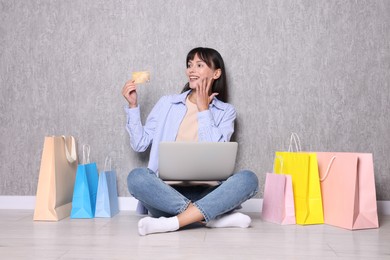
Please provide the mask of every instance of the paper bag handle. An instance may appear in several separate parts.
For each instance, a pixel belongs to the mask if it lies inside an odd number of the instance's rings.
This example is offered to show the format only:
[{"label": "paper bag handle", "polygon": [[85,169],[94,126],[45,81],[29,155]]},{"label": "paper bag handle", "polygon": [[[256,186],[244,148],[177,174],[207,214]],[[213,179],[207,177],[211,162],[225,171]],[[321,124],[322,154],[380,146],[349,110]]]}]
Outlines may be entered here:
[{"label": "paper bag handle", "polygon": [[62,137],[65,143],[65,154],[67,159],[69,163],[72,163],[76,161],[77,159],[76,147],[75,142],[75,138],[72,136],[70,136],[71,140],[71,150],[70,154],[66,143],[66,138],[63,134]]},{"label": "paper bag handle", "polygon": [[288,147],[288,152],[292,152],[293,150],[293,148],[292,144],[294,140],[296,151],[298,152],[302,151],[300,139],[297,133],[292,132],[291,134],[289,148]]},{"label": "paper bag handle", "polygon": [[280,163],[280,172],[282,175],[283,171],[283,157],[279,155],[277,155],[276,154],[275,159],[279,159]]},{"label": "paper bag handle", "polygon": [[333,163],[336,158],[336,156],[333,156],[330,161],[328,165],[327,169],[324,176],[320,178],[321,183],[322,182],[328,177],[330,170],[331,167]]},{"label": "paper bag handle", "polygon": [[[112,169],[111,166],[111,161],[112,161],[110,156],[107,156],[105,160],[105,166],[104,167],[105,171],[110,171]],[[109,169],[107,168],[107,164],[109,164]]]},{"label": "paper bag handle", "polygon": [[86,144],[84,144],[83,147],[83,164],[89,164],[90,162],[90,146]]}]

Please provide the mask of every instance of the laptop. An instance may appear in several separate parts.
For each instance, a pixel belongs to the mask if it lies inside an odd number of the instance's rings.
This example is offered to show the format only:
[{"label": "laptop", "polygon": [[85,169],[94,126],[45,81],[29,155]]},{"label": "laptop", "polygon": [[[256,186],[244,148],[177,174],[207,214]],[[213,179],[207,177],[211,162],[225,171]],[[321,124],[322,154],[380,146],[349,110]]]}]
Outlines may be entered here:
[{"label": "laptop", "polygon": [[161,142],[159,145],[159,177],[166,181],[220,181],[225,180],[231,176],[234,172],[238,146],[238,142]]}]

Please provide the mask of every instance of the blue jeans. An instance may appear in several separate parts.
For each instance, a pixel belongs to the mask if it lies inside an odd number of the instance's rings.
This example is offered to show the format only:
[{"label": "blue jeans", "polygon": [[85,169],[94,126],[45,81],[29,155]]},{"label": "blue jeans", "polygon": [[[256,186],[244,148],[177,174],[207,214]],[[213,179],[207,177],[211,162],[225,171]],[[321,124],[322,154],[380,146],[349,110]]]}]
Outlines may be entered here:
[{"label": "blue jeans", "polygon": [[128,187],[130,194],[140,201],[153,217],[159,217],[164,216],[166,217],[175,216],[185,211],[191,202],[198,208],[203,215],[206,222],[207,222],[223,214],[238,208],[241,204],[255,195],[258,191],[258,180],[256,175],[252,172],[247,170],[236,173],[220,184],[215,186],[205,185],[169,185],[162,180],[151,170],[147,168],[136,168],[129,173],[127,180]]}]

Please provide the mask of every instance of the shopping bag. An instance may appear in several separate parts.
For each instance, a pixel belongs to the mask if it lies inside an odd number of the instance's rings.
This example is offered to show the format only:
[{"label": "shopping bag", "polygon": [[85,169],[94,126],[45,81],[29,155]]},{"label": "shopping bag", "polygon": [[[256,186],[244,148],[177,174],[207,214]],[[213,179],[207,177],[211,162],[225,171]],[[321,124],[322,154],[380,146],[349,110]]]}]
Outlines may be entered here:
[{"label": "shopping bag", "polygon": [[96,206],[95,217],[112,217],[118,213],[119,213],[118,197],[117,188],[117,182],[116,173],[111,167],[111,158],[107,157],[106,156],[104,171],[100,172],[99,176],[97,193]]},{"label": "shopping bag", "polygon": [[274,163],[274,173],[281,173],[280,164],[281,163],[277,162],[278,158],[282,158],[283,162],[283,172],[292,176],[294,200],[296,223],[302,225],[313,224],[324,224],[322,200],[319,177],[317,157],[315,153],[301,152],[300,143],[296,146],[298,151],[296,152],[292,152],[291,146],[293,138],[291,138],[290,143],[289,152],[275,152],[276,155]]},{"label": "shopping bag", "polygon": [[73,136],[68,137],[62,136],[50,136],[45,137],[39,174],[36,197],[36,202],[33,219],[41,221],[57,221],[69,216],[71,211],[73,190],[77,164],[77,157],[75,139]]},{"label": "shopping bag", "polygon": [[270,222],[285,225],[292,224],[296,224],[295,214],[293,193],[292,184],[292,180],[290,175],[281,174],[267,173],[266,177],[263,200],[262,215],[262,220]]},{"label": "shopping bag", "polygon": [[83,145],[83,163],[78,165],[77,169],[72,202],[71,218],[93,218],[95,214],[96,198],[98,182],[98,172],[97,168],[96,163],[90,163],[89,154],[90,156],[90,147],[87,145]]},{"label": "shopping bag", "polygon": [[376,193],[374,176],[373,157],[371,153],[345,153],[317,152],[322,194],[324,211],[324,221],[327,224],[351,230],[360,229],[379,228],[377,209]]}]

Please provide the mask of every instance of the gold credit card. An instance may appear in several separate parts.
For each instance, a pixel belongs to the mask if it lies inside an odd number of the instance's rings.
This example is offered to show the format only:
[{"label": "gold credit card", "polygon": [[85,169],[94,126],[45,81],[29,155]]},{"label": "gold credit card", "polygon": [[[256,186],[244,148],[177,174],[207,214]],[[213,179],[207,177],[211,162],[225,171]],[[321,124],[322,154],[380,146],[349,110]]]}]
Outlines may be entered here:
[{"label": "gold credit card", "polygon": [[133,72],[132,75],[132,80],[134,80],[136,84],[142,84],[150,81],[150,72],[148,71],[141,71],[137,72]]}]

